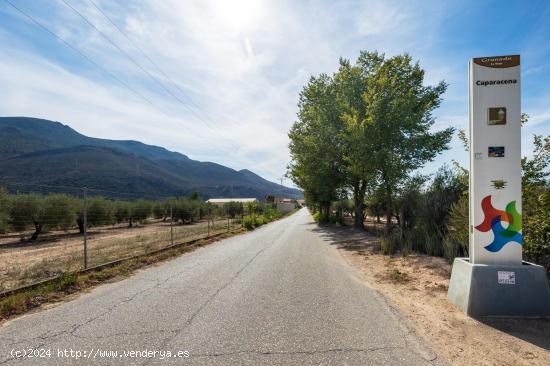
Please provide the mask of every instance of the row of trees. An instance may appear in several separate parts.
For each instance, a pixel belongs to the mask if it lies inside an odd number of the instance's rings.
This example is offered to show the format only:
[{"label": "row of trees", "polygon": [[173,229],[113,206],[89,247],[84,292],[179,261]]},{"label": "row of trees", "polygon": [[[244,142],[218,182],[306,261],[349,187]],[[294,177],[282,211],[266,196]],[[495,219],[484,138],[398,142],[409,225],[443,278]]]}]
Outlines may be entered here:
[{"label": "row of trees", "polygon": [[170,219],[185,224],[194,222],[206,217],[228,215],[234,217],[243,213],[243,206],[239,203],[230,203],[223,207],[219,207],[206,203],[198,194],[194,194],[189,197],[171,197],[161,201],[155,201],[140,199],[134,201],[110,200],[100,196],[88,197],[86,202],[80,198],[64,194],[41,195],[37,194],[8,194],[6,190],[0,187],[0,233],[25,231],[32,228],[34,231],[30,239],[35,241],[42,232],[49,230],[66,230],[78,227],[80,233],[84,233],[84,215],[86,211],[86,222],[88,227],[93,227],[124,223],[131,227],[138,223],[143,223],[151,217],[164,220]]},{"label": "row of trees", "polygon": [[[453,161],[453,167],[444,166],[432,177],[420,175],[414,172],[447,148],[454,131],[450,128],[433,133],[429,131],[435,122],[431,114],[439,104],[446,87],[444,81],[434,86],[425,86],[423,82],[424,71],[406,55],[396,56],[388,59],[377,53],[362,52],[355,64],[342,59],[337,73],[311,78],[300,94],[298,120],[289,132],[292,161],[289,167],[289,175],[304,191],[306,200],[321,221],[342,221],[343,214],[347,212],[354,216],[356,226],[362,227],[367,212],[379,221],[385,216],[385,226],[382,248],[386,253],[414,251],[445,257],[451,260],[456,256],[468,255],[468,170]],[[522,159],[524,256],[528,259],[544,265],[550,270],[550,136],[534,136],[535,149],[531,157]],[[467,149],[468,142],[464,131],[459,131],[458,135]],[[529,116],[522,114],[522,123],[526,123]]]},{"label": "row of trees", "polygon": [[302,188],[308,205],[318,208],[321,220],[329,220],[331,202],[352,196],[354,209],[355,225],[362,228],[366,206],[365,197],[375,197],[377,204],[384,208],[388,230],[397,204],[395,199],[397,191],[408,184],[411,173],[446,149],[453,133],[452,127],[436,132],[430,132],[435,121],[431,112],[441,104],[441,97],[447,86],[443,81],[434,86],[424,86],[424,71],[406,54],[388,58],[376,52],[361,52],[355,64],[341,58],[338,71],[332,75],[323,74],[311,78],[300,94],[298,119],[289,132],[291,158],[288,174],[296,184]]}]

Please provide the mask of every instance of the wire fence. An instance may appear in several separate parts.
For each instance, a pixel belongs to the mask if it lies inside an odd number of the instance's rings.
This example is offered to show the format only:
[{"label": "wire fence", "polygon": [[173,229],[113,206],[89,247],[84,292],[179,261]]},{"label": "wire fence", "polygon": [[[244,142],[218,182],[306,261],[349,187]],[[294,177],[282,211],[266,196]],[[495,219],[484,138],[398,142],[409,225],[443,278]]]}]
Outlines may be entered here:
[{"label": "wire fence", "polygon": [[[26,217],[28,221],[23,230],[10,230],[0,235],[0,291],[9,290],[56,276],[66,272],[79,270],[134,256],[147,254],[177,244],[181,244],[199,239],[204,239],[243,227],[243,217],[249,213],[243,205],[232,210],[225,207],[206,204],[202,201],[197,200],[196,207],[185,207],[191,200],[187,198],[159,201],[148,201],[161,206],[162,210],[156,210],[151,207],[140,208],[138,197],[133,197],[131,212],[125,217],[117,217],[117,212],[123,204],[113,200],[104,200],[111,203],[109,214],[101,213],[98,196],[87,196],[90,190],[81,189],[81,197],[74,197],[74,188],[61,193],[60,188],[56,187],[56,194],[66,194],[66,199],[75,198],[70,207],[61,199],[55,202],[51,195],[41,196],[43,200],[51,200],[48,205],[33,209],[39,212],[23,212],[23,206],[31,204],[34,195],[20,192],[11,196],[14,204],[21,206],[11,211],[34,216],[30,218]],[[17,223],[17,217],[12,217],[13,222]]]}]

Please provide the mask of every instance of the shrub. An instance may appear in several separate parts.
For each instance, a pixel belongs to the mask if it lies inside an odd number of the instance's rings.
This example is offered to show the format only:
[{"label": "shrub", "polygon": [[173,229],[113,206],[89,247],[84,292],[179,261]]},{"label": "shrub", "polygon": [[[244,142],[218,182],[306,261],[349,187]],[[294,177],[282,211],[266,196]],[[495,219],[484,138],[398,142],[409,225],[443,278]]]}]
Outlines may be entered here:
[{"label": "shrub", "polygon": [[312,215],[315,222],[320,222],[320,212],[318,211],[314,213],[312,214],[314,215]]},{"label": "shrub", "polygon": [[394,254],[398,251],[400,247],[401,237],[401,229],[397,229],[381,237],[380,241],[381,249],[381,253],[386,255],[390,255]]},{"label": "shrub", "polygon": [[538,196],[536,204],[530,214],[526,216],[523,224],[524,242],[524,250],[525,260],[533,261],[546,267],[547,270],[550,270],[550,190],[547,189]]},{"label": "shrub", "polygon": [[254,223],[255,227],[257,227],[266,224],[268,221],[264,215],[259,215],[254,218]]},{"label": "shrub", "polygon": [[464,256],[468,256],[469,248],[469,235],[468,231],[469,219],[469,208],[468,195],[465,194],[456,202],[451,206],[450,213],[449,222],[447,226],[447,234],[443,241],[444,256],[449,262],[453,261],[455,257]]},{"label": "shrub", "polygon": [[255,223],[253,218],[249,215],[248,215],[244,217],[243,221],[243,225],[246,230],[253,230],[255,227]]}]

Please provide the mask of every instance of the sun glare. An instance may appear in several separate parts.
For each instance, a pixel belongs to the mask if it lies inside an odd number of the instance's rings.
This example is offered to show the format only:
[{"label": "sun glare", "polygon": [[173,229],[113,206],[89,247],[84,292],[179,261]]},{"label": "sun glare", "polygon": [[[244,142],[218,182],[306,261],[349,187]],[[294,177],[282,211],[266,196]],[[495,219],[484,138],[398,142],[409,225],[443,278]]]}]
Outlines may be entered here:
[{"label": "sun glare", "polygon": [[264,12],[265,4],[263,1],[251,0],[223,0],[221,1],[214,1],[212,4],[213,12],[216,22],[222,26],[235,31],[249,30],[259,23]]}]

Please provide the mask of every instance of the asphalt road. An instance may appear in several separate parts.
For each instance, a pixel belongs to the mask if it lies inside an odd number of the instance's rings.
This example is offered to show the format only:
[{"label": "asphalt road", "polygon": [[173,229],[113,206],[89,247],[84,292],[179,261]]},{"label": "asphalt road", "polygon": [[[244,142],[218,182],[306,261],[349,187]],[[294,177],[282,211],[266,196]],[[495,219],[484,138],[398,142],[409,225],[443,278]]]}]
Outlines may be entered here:
[{"label": "asphalt road", "polygon": [[[442,363],[404,325],[399,316],[387,305],[382,297],[359,281],[355,272],[343,261],[328,235],[312,223],[311,215],[304,209],[293,215],[260,228],[253,232],[224,240],[144,271],[120,282],[103,285],[69,302],[13,320],[0,327],[0,364],[91,364],[244,365],[421,365]],[[14,359],[10,353],[35,350],[33,359],[26,357]],[[138,351],[132,355],[124,352]]]}]

